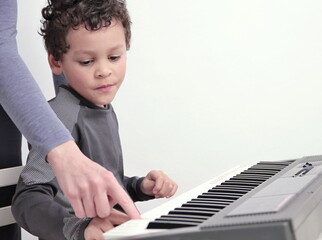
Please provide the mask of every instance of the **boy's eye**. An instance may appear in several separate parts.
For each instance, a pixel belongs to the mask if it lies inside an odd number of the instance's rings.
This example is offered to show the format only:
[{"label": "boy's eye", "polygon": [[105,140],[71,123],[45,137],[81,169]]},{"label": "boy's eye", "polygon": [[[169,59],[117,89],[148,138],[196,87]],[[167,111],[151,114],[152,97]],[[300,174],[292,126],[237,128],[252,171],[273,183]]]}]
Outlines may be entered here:
[{"label": "boy's eye", "polygon": [[80,64],[85,66],[90,64],[94,61],[90,60],[85,60],[87,61],[81,61],[79,62]]},{"label": "boy's eye", "polygon": [[109,56],[108,59],[112,61],[116,61],[120,59],[120,56]]}]

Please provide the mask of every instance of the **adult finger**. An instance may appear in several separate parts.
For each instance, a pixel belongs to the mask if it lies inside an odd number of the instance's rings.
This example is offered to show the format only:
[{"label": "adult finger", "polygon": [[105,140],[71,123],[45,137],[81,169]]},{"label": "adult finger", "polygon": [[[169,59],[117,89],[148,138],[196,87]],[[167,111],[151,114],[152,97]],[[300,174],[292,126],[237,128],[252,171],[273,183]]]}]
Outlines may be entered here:
[{"label": "adult finger", "polygon": [[86,216],[81,199],[77,198],[70,198],[70,203],[74,211],[76,216],[79,218],[84,218]]},{"label": "adult finger", "polygon": [[109,216],[110,212],[114,205],[118,203],[130,217],[135,219],[140,218],[140,215],[134,204],[132,200],[119,183],[116,179],[112,172],[108,171],[104,168],[104,175],[103,173],[104,180],[102,184],[96,184],[97,187],[92,187],[96,209],[97,215],[103,218]]},{"label": "adult finger", "polygon": [[115,204],[114,205],[109,202],[109,198],[108,197],[104,191],[99,192],[94,198],[95,205],[96,209],[97,216],[101,217],[102,218],[107,216],[110,215],[111,211],[111,209]]},{"label": "adult finger", "polygon": [[86,195],[82,198],[83,202],[84,210],[87,217],[93,217],[97,216],[96,210],[94,202],[94,200],[91,194],[88,194]]},{"label": "adult finger", "polygon": [[109,217],[109,219],[114,226],[119,225],[129,220],[130,220],[129,216],[115,209],[112,209],[111,213]]},{"label": "adult finger", "polygon": [[121,186],[117,184],[113,184],[109,190],[109,196],[112,198],[114,202],[119,204],[131,219],[139,219],[141,218],[139,213],[131,198],[129,196]]}]

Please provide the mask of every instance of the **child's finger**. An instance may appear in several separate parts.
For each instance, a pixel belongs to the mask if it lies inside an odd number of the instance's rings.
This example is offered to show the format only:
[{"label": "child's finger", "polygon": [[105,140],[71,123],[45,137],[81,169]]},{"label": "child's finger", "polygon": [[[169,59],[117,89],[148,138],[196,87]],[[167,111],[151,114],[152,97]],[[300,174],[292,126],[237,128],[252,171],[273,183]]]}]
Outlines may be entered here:
[{"label": "child's finger", "polygon": [[153,193],[155,196],[160,195],[161,190],[162,190],[164,184],[164,180],[163,177],[159,177],[155,179],[155,185],[153,189]]},{"label": "child's finger", "polygon": [[178,185],[176,183],[172,183],[174,184],[171,189],[170,192],[165,196],[168,198],[173,196],[176,192],[178,188]]},{"label": "child's finger", "polygon": [[178,187],[176,183],[169,178],[167,177],[165,181],[164,180],[163,189],[160,190],[159,193],[160,196],[169,198],[170,197],[174,195],[177,190]]},{"label": "child's finger", "polygon": [[166,176],[163,180],[163,184],[162,187],[157,194],[159,198],[160,197],[165,197],[172,196],[175,191],[174,188],[176,189],[176,185],[172,180],[167,177]]},{"label": "child's finger", "polygon": [[177,189],[177,184],[169,178],[166,174],[161,171],[153,170],[147,175],[147,178],[154,182],[155,185],[154,186],[152,190],[153,195],[157,198],[166,197],[170,197],[174,195]]},{"label": "child's finger", "polygon": [[[114,228],[114,226],[112,222],[108,220],[103,220],[101,226],[100,224],[100,229],[104,232],[105,232]],[[102,234],[101,232],[100,234]]]}]

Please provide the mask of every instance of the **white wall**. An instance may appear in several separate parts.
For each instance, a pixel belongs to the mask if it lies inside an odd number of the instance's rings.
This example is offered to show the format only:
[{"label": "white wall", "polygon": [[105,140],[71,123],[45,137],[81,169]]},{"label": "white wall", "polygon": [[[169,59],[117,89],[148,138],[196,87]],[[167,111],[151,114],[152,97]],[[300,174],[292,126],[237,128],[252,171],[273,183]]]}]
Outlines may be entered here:
[{"label": "white wall", "polygon": [[[144,175],[151,169],[162,169],[177,181],[180,187],[179,194],[209,179],[238,164],[253,163],[263,160],[278,160],[322,153],[322,100],[321,96],[322,90],[322,2],[317,0],[247,0],[243,1],[235,0],[162,0],[128,0],[128,6],[133,22],[133,35],[132,46],[129,54],[127,78],[114,103],[119,118],[126,170],[129,175]],[[48,99],[54,96],[51,77],[41,39],[36,32],[39,28],[40,10],[45,0],[35,0],[31,1],[18,0],[19,5],[18,40],[20,52]],[[139,204],[141,210],[146,211],[161,202],[160,201]]]}]

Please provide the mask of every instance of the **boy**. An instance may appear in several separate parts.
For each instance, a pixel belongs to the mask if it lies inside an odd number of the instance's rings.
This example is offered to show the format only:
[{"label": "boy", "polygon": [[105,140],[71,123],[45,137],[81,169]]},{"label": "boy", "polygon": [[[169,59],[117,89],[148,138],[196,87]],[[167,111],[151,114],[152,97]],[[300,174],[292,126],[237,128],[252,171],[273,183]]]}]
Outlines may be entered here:
[{"label": "boy", "polygon": [[[129,48],[131,35],[130,26],[130,21],[124,1],[118,0],[67,0],[61,1],[53,0],[42,12],[44,19],[41,31],[48,53],[48,61],[53,73],[58,74],[63,73],[66,77],[68,85],[61,88],[56,98],[50,101],[50,105],[64,124],[69,129],[83,153],[112,172],[116,178],[124,187],[134,201],[139,201],[162,197],[171,197],[176,191],[177,185],[161,171],[150,171],[144,179],[135,177],[129,178],[123,175],[123,161],[116,116],[111,103],[123,81],[125,75],[126,61],[126,52]],[[104,219],[92,218],[77,219],[69,203],[64,197],[60,189],[50,166],[40,159],[39,154],[32,148],[27,159],[34,161],[28,161],[19,181],[12,205],[13,212],[18,224],[41,239],[51,240],[72,239],[102,239],[102,233],[115,225],[119,224],[128,219],[126,215],[114,209],[109,217]]]}]

